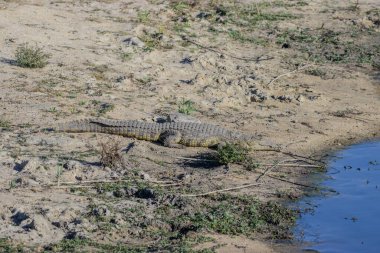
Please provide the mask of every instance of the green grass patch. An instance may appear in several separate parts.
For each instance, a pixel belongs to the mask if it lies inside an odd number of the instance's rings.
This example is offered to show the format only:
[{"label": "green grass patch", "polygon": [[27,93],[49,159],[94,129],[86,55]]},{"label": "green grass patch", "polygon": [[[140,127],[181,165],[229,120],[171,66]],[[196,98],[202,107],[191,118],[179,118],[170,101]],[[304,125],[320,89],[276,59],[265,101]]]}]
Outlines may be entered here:
[{"label": "green grass patch", "polygon": [[189,100],[182,99],[178,104],[178,112],[184,114],[189,115],[194,112],[196,111],[195,104],[193,101]]},{"label": "green grass patch", "polygon": [[140,23],[144,23],[145,24],[149,22],[150,20],[150,12],[146,10],[142,10],[144,11],[138,11],[137,16],[137,18]]},{"label": "green grass patch", "polygon": [[228,235],[244,235],[249,236],[258,231],[264,232],[265,231],[270,232],[276,239],[287,239],[291,238],[290,228],[295,224],[296,216],[295,212],[275,202],[261,202],[251,196],[235,196],[226,194],[214,196],[209,197],[210,202],[204,201],[200,210],[192,214],[182,214],[176,219],[172,221],[172,227],[196,231],[205,230]]},{"label": "green grass patch", "polygon": [[380,66],[380,45],[348,40],[343,33],[324,29],[315,30],[305,29],[299,29],[297,30],[289,30],[278,33],[277,36],[276,43],[286,48],[292,48],[301,51],[307,55],[308,60],[320,63],[340,63],[363,64],[371,65],[375,67]]},{"label": "green grass patch", "polygon": [[231,29],[229,29],[227,33],[229,37],[233,39],[242,43],[250,43],[258,45],[266,46],[268,44],[268,40],[264,38],[258,37],[248,36],[237,30]]},{"label": "green grass patch", "polygon": [[0,118],[0,129],[9,130],[11,127],[11,123],[8,121]]},{"label": "green grass patch", "polygon": [[6,238],[0,238],[0,253],[18,253],[29,252],[31,251],[26,251],[23,244],[17,244],[13,243],[10,239]]},{"label": "green grass patch", "polygon": [[229,21],[230,22],[239,26],[248,27],[255,27],[259,23],[264,21],[271,22],[280,21],[299,18],[299,16],[283,11],[271,12],[268,10],[271,5],[266,3],[264,4],[237,5],[231,8],[226,8],[230,10],[226,13],[228,13]]},{"label": "green grass patch", "polygon": [[139,247],[133,247],[126,244],[105,244],[99,243],[89,239],[64,239],[58,243],[49,245],[45,248],[45,252],[100,252],[135,253],[139,253],[148,252],[147,248]]},{"label": "green grass patch", "polygon": [[172,3],[170,7],[171,7],[171,8],[174,12],[179,13],[183,12],[191,8],[191,6],[187,3],[184,1],[176,1]]},{"label": "green grass patch", "polygon": [[237,163],[242,163],[246,161],[248,159],[249,149],[238,145],[228,143],[226,144],[218,147],[217,154],[217,161],[222,164]]}]

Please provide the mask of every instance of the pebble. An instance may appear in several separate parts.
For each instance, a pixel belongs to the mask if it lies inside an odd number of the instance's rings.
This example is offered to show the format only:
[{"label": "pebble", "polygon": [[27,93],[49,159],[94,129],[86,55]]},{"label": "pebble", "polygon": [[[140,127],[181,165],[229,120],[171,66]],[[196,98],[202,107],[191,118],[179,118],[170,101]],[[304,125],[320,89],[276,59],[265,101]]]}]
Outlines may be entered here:
[{"label": "pebble", "polygon": [[31,172],[37,170],[38,167],[40,167],[40,162],[38,159],[34,158],[33,159],[27,160],[22,160],[21,162],[17,163],[14,169],[19,172]]},{"label": "pebble", "polygon": [[150,175],[146,173],[142,172],[140,174],[140,178],[147,181],[150,181],[151,179]]},{"label": "pebble", "polygon": [[212,16],[210,15],[212,14],[205,12],[201,12],[197,14],[196,17],[200,19],[206,19]]},{"label": "pebble", "polygon": [[136,37],[130,37],[123,40],[123,42],[127,44],[125,45],[132,46],[136,46],[140,48],[141,48],[145,47],[145,43],[138,38]]},{"label": "pebble", "polygon": [[282,102],[290,102],[292,101],[292,97],[288,95],[281,95],[279,96],[272,96],[273,99],[278,100]]},{"label": "pebble", "polygon": [[262,102],[266,100],[267,100],[268,97],[266,93],[263,92],[258,90],[259,89],[254,89],[256,90],[251,91],[250,97],[250,101],[253,102]]},{"label": "pebble", "polygon": [[106,217],[111,215],[111,213],[109,209],[107,208],[109,207],[104,206],[100,206],[98,207],[97,207],[92,210],[92,214],[96,216],[102,217]]},{"label": "pebble", "polygon": [[305,96],[301,95],[299,95],[296,100],[300,102],[305,102],[306,100]]},{"label": "pebble", "polygon": [[71,160],[71,161],[66,162],[63,166],[64,169],[69,170],[79,170],[81,167],[82,166],[80,162]]}]

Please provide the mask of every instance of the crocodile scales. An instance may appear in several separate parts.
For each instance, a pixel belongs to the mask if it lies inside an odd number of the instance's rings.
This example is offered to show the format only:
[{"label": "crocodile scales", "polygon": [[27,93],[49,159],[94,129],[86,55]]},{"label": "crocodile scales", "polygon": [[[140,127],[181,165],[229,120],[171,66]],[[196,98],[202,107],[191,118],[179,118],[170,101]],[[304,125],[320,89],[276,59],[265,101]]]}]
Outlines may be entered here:
[{"label": "crocodile scales", "polygon": [[57,129],[58,131],[79,133],[77,132],[92,132],[114,134],[149,141],[158,141],[162,142],[164,146],[171,147],[175,147],[179,148],[184,146],[195,147],[211,147],[228,142],[229,143],[251,144],[255,138],[254,136],[246,134],[236,131],[232,131],[215,125],[203,123],[186,122],[151,123],[134,120],[120,120],[98,119],[85,119],[59,124]]}]

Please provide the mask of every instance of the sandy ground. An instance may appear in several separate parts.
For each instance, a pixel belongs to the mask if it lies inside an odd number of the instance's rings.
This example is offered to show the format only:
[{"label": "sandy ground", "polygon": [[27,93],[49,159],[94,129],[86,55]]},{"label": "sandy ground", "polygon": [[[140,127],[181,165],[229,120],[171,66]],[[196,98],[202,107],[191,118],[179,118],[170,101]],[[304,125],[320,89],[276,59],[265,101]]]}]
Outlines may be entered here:
[{"label": "sandy ground", "polygon": [[[100,134],[72,134],[51,132],[43,129],[54,127],[56,123],[90,117],[105,117],[115,119],[136,119],[151,122],[176,110],[183,99],[193,101],[196,111],[191,114],[201,121],[257,135],[260,139],[258,147],[272,147],[303,156],[313,156],[317,159],[327,152],[351,143],[380,137],[380,94],[379,65],[353,62],[332,63],[308,61],[296,46],[288,48],[277,43],[274,32],[303,27],[336,31],[349,31],[355,28],[364,36],[352,39],[367,44],[379,42],[379,21],[369,16],[368,11],[380,7],[377,1],[360,1],[360,10],[349,11],[350,1],[315,0],[306,5],[286,7],[286,11],[302,16],[296,19],[284,20],[255,32],[254,36],[265,36],[268,42],[264,44],[239,41],[228,35],[227,25],[196,17],[198,13],[208,9],[206,1],[191,1],[194,5],[182,13],[172,8],[168,1],[0,1],[0,128],[0,236],[30,245],[44,245],[62,240],[70,232],[90,227],[95,224],[78,224],[74,221],[90,203],[103,201],[92,197],[73,194],[66,188],[39,189],[41,185],[53,184],[58,186],[57,177],[62,182],[77,182],[85,180],[107,180],[119,177],[121,172],[97,166],[99,141],[106,140],[111,136]],[[116,137],[124,148],[134,143],[125,157],[132,166],[152,179],[164,181],[173,180],[184,173],[190,177],[193,185],[204,191],[232,187],[251,182],[260,175],[260,171],[248,172],[238,165],[232,165],[227,174],[220,167],[210,170],[183,161],[178,157],[192,157],[214,151],[201,148],[172,149],[153,143],[125,138]],[[217,252],[276,252],[285,250],[277,242],[260,237],[257,241],[243,236],[233,237],[221,235],[212,235],[225,245],[218,248]],[[304,188],[268,177],[263,177],[260,187],[244,189],[238,192],[254,195],[261,199],[277,199],[279,192],[299,196]],[[50,56],[48,65],[40,69],[20,68],[15,62],[15,50],[25,42],[42,47]],[[285,175],[286,179],[294,182],[303,180],[302,168],[276,168],[275,173]],[[290,158],[274,152],[257,152],[253,157],[262,164]],[[116,235],[105,238],[100,234],[92,233],[96,239],[111,242],[124,241]],[[210,32],[210,26],[226,32]],[[192,41],[183,40],[183,35]],[[7,190],[14,183],[14,189]],[[374,57],[379,58],[378,50]]]}]

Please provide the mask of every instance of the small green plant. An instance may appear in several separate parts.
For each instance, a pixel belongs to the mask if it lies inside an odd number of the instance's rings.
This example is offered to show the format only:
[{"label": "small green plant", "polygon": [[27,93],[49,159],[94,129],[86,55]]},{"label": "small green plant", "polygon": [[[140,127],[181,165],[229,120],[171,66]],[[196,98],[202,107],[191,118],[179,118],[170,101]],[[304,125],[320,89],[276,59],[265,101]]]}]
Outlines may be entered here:
[{"label": "small green plant", "polygon": [[100,100],[92,100],[91,103],[91,105],[95,107],[94,109],[98,112],[96,113],[98,116],[106,114],[108,112],[112,111],[115,107],[115,105],[111,103],[99,101]]},{"label": "small green plant", "polygon": [[186,32],[187,29],[191,27],[190,23],[188,22],[183,22],[181,23],[175,23],[173,28],[175,32],[179,33],[183,33]]},{"label": "small green plant", "polygon": [[11,189],[16,188],[17,184],[16,180],[14,179],[10,181],[9,184],[9,189]]},{"label": "small green plant", "polygon": [[298,16],[285,12],[265,12],[264,10],[268,8],[272,8],[271,5],[267,5],[267,3],[264,4],[238,5],[231,9],[232,14],[230,18],[231,18],[231,22],[237,25],[244,27],[254,27],[259,23],[265,21],[270,22],[287,20],[288,19],[294,19],[298,18]]},{"label": "small green plant", "polygon": [[264,46],[268,44],[268,42],[266,39],[258,37],[248,37],[241,33],[240,31],[231,29],[227,32],[229,36],[229,37],[233,39],[242,43],[248,42],[254,44],[258,45],[262,45]]},{"label": "small green plant", "polygon": [[52,107],[47,110],[47,111],[52,113],[56,113],[57,111],[56,107]]},{"label": "small green plant", "polygon": [[0,238],[0,252],[9,253],[15,253],[26,252],[24,245],[20,244],[16,244],[11,241],[10,239],[4,238]]},{"label": "small green plant", "polygon": [[196,111],[195,104],[193,101],[189,100],[182,99],[179,103],[178,106],[178,112],[181,113],[188,115],[189,115],[193,112]]},{"label": "small green plant", "polygon": [[147,85],[153,81],[153,77],[152,77],[148,75],[146,76],[144,76],[140,78],[136,78],[136,81],[140,83],[139,84],[143,85]]},{"label": "small green plant", "polygon": [[62,165],[58,165],[57,167],[56,174],[57,183],[58,185],[60,184],[60,180],[63,173],[63,167]]},{"label": "small green plant", "polygon": [[123,51],[120,55],[121,60],[124,62],[128,61],[132,59],[132,54],[130,53],[124,52]]},{"label": "small green plant", "polygon": [[148,23],[150,19],[150,12],[146,10],[142,11],[139,11],[137,14],[137,18],[140,23]]},{"label": "small green plant", "polygon": [[190,5],[184,1],[179,1],[177,2],[173,3],[171,7],[174,11],[178,13],[183,12],[189,9],[190,7]]},{"label": "small green plant", "polygon": [[160,47],[162,38],[163,37],[163,33],[159,32],[155,32],[157,33],[153,33],[149,34],[147,33],[139,37],[139,39],[145,43],[143,50],[148,52],[152,51],[156,48]]},{"label": "small green plant", "polygon": [[41,68],[47,65],[47,61],[50,57],[49,54],[44,53],[42,49],[43,48],[41,48],[37,46],[31,46],[27,43],[25,43],[18,47],[15,55],[17,64],[21,67],[28,68]]},{"label": "small green plant", "polygon": [[237,145],[228,143],[226,144],[218,147],[217,153],[217,157],[216,157],[219,163],[223,164],[236,163],[243,163],[248,160],[248,155],[249,151],[248,148],[242,147],[241,145]]},{"label": "small green plant", "polygon": [[360,10],[359,1],[360,0],[356,0],[355,2],[350,5],[347,9],[347,10],[355,12]]},{"label": "small green plant", "polygon": [[9,121],[5,120],[4,120],[0,118],[0,129],[2,129],[6,130],[10,129],[11,125]]},{"label": "small green plant", "polygon": [[101,115],[106,114],[108,112],[112,111],[115,107],[115,105],[110,103],[103,103],[100,108],[98,112],[100,116]]}]

